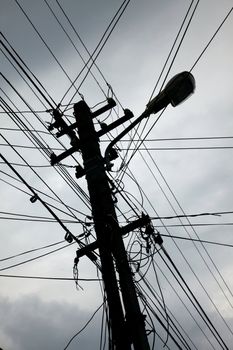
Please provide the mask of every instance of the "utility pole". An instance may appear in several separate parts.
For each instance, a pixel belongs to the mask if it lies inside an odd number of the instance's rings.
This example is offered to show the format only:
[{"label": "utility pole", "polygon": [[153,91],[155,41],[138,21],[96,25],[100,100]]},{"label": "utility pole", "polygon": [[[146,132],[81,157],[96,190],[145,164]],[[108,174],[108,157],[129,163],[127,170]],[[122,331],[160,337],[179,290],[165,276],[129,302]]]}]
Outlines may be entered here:
[{"label": "utility pole", "polygon": [[[132,342],[135,350],[149,350],[149,345],[145,329],[144,317],[141,313],[129,264],[116,214],[108,178],[105,171],[104,159],[101,154],[99,146],[97,134],[95,130],[90,109],[84,101],[81,101],[74,105],[74,110],[79,137],[80,145],[79,144],[83,159],[83,164],[89,192],[95,229],[102,267],[102,272],[109,308],[109,315],[112,328],[113,338],[117,349],[131,349]],[[125,313],[124,315],[118,288],[114,263],[119,276],[119,281]]]},{"label": "utility pole", "polygon": [[[67,134],[71,141],[71,148],[59,155],[51,154],[51,165],[54,165],[73,153],[80,150],[82,154],[84,169],[79,165],[75,176],[79,177],[85,174],[89,192],[93,218],[97,240],[82,248],[77,251],[77,259],[84,255],[94,262],[96,257],[92,250],[99,249],[101,264],[101,269],[109,311],[110,326],[112,333],[111,350],[131,350],[132,343],[135,350],[150,350],[145,328],[145,319],[141,312],[132,275],[123,241],[122,236],[136,228],[148,225],[149,216],[144,215],[139,219],[121,228],[118,222],[108,177],[106,173],[106,168],[111,169],[110,162],[114,144],[118,141],[143,119],[149,117],[152,113],[156,113],[170,104],[175,107],[191,95],[195,89],[195,80],[190,72],[183,72],[173,77],[159,94],[149,102],[144,112],[118,135],[108,146],[105,152],[105,157],[102,157],[99,146],[99,137],[133,117],[132,111],[124,110],[125,115],[109,125],[105,125],[100,131],[96,132],[94,127],[93,118],[115,106],[115,101],[109,98],[107,105],[92,113],[87,105],[83,100],[74,105],[75,124],[67,125],[58,109],[52,110],[55,122],[49,126],[49,130],[58,129],[57,137]],[[68,235],[66,239],[71,242],[73,238]],[[79,139],[73,129],[77,128]]]}]

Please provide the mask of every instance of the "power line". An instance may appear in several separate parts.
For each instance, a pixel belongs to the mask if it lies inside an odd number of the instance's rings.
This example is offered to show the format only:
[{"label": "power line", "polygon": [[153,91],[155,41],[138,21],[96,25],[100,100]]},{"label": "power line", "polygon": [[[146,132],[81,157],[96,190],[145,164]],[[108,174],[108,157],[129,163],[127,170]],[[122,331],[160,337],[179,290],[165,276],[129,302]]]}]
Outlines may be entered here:
[{"label": "power line", "polygon": [[[195,6],[182,36],[180,42],[172,60],[162,84],[160,91],[161,91],[164,84],[171,69],[179,50],[181,46],[188,29],[190,25],[199,3],[199,0],[198,0]],[[153,124],[147,132],[145,136],[143,138],[138,145],[135,145],[135,149],[130,158],[128,161],[128,164],[137,151],[152,129],[159,120],[163,114],[166,109],[165,107],[156,119]],[[186,15],[182,23],[180,30],[179,30],[176,38],[163,68],[162,71],[163,72],[173,49],[183,26],[193,3],[193,1],[192,1],[190,6],[187,11]],[[149,119],[147,117],[147,119],[141,132],[140,139],[142,138],[142,135],[145,129]],[[157,86],[162,75],[161,73],[156,84],[155,88],[154,88],[150,98],[151,99],[154,92]],[[136,127],[135,136],[138,134],[138,131],[141,123],[139,123],[137,129]],[[130,146],[133,141],[128,145]]]},{"label": "power line", "polygon": [[49,252],[36,256],[36,257],[25,260],[18,263],[13,264],[9,266],[2,268],[0,268],[0,271],[4,271],[12,268],[20,266],[25,264],[39,259],[47,256],[57,252],[64,249],[65,248],[69,247],[75,243],[76,243],[75,241],[73,242],[68,244],[62,247],[58,248],[55,249]]},{"label": "power line", "polygon": [[[180,224],[168,224],[167,223],[166,228],[179,227],[194,227],[217,226],[232,226],[233,224],[233,222],[225,222],[221,223],[196,223]],[[164,228],[164,225],[156,225],[156,228]]]},{"label": "power line", "polygon": [[199,239],[197,239],[185,237],[174,235],[161,234],[162,237],[168,237],[178,239],[190,241],[195,241],[201,243],[210,244],[220,246],[228,247],[233,248],[233,244],[229,244],[225,243],[211,241]]},{"label": "power line", "polygon": [[176,215],[171,216],[167,216],[151,217],[151,220],[159,220],[181,218],[195,217],[208,216],[219,216],[229,214],[233,214],[233,211],[221,211],[217,212],[208,212],[192,214]]},{"label": "power line", "polygon": [[[49,106],[53,108],[56,105],[55,102],[41,83],[38,79],[32,72],[27,65],[15,50],[6,38],[1,32],[0,34],[4,39],[10,47],[11,49],[14,53],[14,56],[3,42],[1,39],[0,42],[4,48],[5,50],[15,62],[23,72],[36,89],[48,104]],[[30,76],[27,71],[32,75],[35,80],[36,80],[37,84],[36,84]],[[45,92],[46,93],[52,102],[53,103],[50,102],[46,96],[45,95],[44,93]],[[39,87],[38,88],[38,83],[41,86]],[[44,92],[42,91],[41,88],[45,91]],[[18,2],[16,0],[14,1]],[[26,67],[26,71],[25,69]]]},{"label": "power line", "polygon": [[[101,38],[95,49],[88,60],[85,65],[77,76],[73,82],[71,86],[66,92],[62,98],[60,102],[61,104],[67,94],[70,90],[74,83],[75,83],[89,63],[91,61],[92,61],[91,65],[88,68],[87,72],[79,85],[78,90],[79,90],[86,78],[95,62],[105,45],[113,31],[127,7],[130,2],[130,0],[124,0],[123,2],[110,22],[110,23]],[[70,104],[73,99],[78,91],[73,94],[73,95],[68,104]],[[108,34],[108,32],[109,28],[110,30]]]},{"label": "power line", "polygon": [[[218,343],[222,349],[226,349],[229,350],[228,346],[225,343],[223,339],[215,327],[205,311],[196,297],[190,288],[173,261],[168,253],[162,245],[162,250],[168,260],[184,285],[188,292],[186,291],[180,282],[174,274],[173,275],[191,302],[207,326]],[[160,253],[158,251],[159,255],[166,264],[170,271],[172,272],[171,268],[168,265],[165,261],[165,260]]]},{"label": "power line", "polygon": [[1,258],[0,261],[1,262],[5,261],[18,257],[31,253],[33,253],[37,251],[49,248],[54,246],[57,245],[64,243],[64,240],[57,242],[47,245],[32,249],[26,251],[13,255],[9,256],[5,258]]},{"label": "power line", "polygon": [[136,149],[134,148],[124,148],[120,147],[120,150],[135,151],[171,151],[190,150],[220,150],[233,149],[233,146],[205,146],[203,147],[137,147]]},{"label": "power line", "polygon": [[[166,59],[160,74],[158,78],[154,88],[149,99],[149,101],[151,100],[154,93],[158,85],[164,71],[170,58],[174,48],[178,40],[180,34],[183,28],[192,6],[194,2],[194,0],[192,0],[187,11],[180,27],[175,39],[167,57],[167,59]],[[181,45],[183,40],[182,41],[183,37],[181,40],[175,56],[174,57],[175,60],[175,58]],[[186,32],[188,28],[189,27],[186,27]],[[169,74],[169,69],[168,72]],[[172,61],[174,62],[174,60]]]},{"label": "power line", "polygon": [[21,11],[27,19],[29,23],[30,23],[34,30],[37,34],[41,40],[52,56],[58,65],[61,69],[64,74],[67,78],[72,84],[72,88],[73,86],[76,90],[75,84],[74,84],[66,71],[53,52],[47,43],[31,20],[26,12],[20,4],[18,0],[14,0],[16,4],[17,4]]},{"label": "power line", "polygon": [[[40,276],[35,276],[17,275],[0,274],[0,277],[12,278],[21,279],[25,279],[42,280],[60,281],[75,281],[75,279],[74,278],[62,277],[58,277]],[[102,279],[96,278],[79,278],[80,281],[91,282],[97,282],[102,281]]]},{"label": "power line", "polygon": [[[67,37],[69,41],[74,48],[77,53],[81,59],[84,64],[86,65],[86,63],[83,57],[72,39],[65,28],[62,24],[61,22],[56,15],[52,8],[49,4],[47,0],[43,0],[48,7],[53,16],[59,25],[60,26]],[[104,91],[96,78],[92,72],[90,72],[90,73],[99,87],[102,92],[106,98],[108,98],[107,97]],[[59,6],[62,10],[63,14],[65,14],[65,13],[58,1],[57,2]],[[69,23],[71,23],[70,20]],[[96,65],[95,66],[98,68]]]},{"label": "power line", "polygon": [[[233,139],[233,136],[206,136],[204,137],[185,137],[167,138],[158,138],[148,139],[148,138],[144,140],[145,143],[150,142],[154,142],[173,141],[184,141],[203,140],[216,140],[229,139]],[[131,141],[131,139],[124,139],[124,138],[120,140],[122,143]],[[134,138],[134,142],[135,140],[137,142],[142,140],[141,138],[137,139],[138,138]],[[109,140],[101,139],[101,142],[109,142]]]},{"label": "power line", "polygon": [[198,57],[191,68],[190,69],[190,73],[193,70],[204,54],[216,36],[222,27],[223,25],[230,15],[233,9],[233,7],[232,7],[224,18],[223,20],[211,38],[207,44]]},{"label": "power line", "polygon": [[87,327],[94,317],[103,306],[105,302],[105,300],[95,311],[90,318],[82,328],[71,338],[67,344],[64,349],[65,350],[68,348],[71,343],[75,338],[76,337]]},{"label": "power line", "polygon": [[[77,219],[78,222],[84,224],[84,221],[81,220],[77,218],[77,216],[72,213],[75,212],[86,217],[86,214],[77,209],[74,208],[60,201],[60,199],[55,198],[40,190],[39,189],[32,186],[31,186],[33,190],[39,193],[48,198],[51,199],[57,203],[62,204],[69,210],[69,212],[65,212],[65,211],[52,204],[45,201],[46,204],[60,212],[64,214],[69,216],[69,217]],[[0,180],[12,187],[30,196],[31,196],[31,194],[24,190],[16,186],[5,180],[1,179]],[[0,169],[0,173],[4,174],[5,176],[9,177],[15,181],[22,183],[19,179],[1,170]]]}]

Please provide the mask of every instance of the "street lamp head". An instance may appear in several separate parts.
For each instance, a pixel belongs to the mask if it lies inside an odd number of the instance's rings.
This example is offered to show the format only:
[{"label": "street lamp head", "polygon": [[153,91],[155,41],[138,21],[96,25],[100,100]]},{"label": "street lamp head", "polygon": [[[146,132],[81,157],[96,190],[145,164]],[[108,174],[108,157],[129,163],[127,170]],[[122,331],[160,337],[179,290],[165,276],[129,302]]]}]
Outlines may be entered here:
[{"label": "street lamp head", "polygon": [[194,94],[195,86],[195,80],[193,76],[190,72],[185,71],[176,75],[168,82],[163,91],[165,92],[170,99],[170,102],[174,107],[186,100],[193,92]]},{"label": "street lamp head", "polygon": [[190,72],[185,71],[176,75],[171,79],[169,81],[166,85],[164,89],[153,99],[147,104],[147,109],[149,113],[156,113],[167,106],[167,105],[171,103],[173,107],[177,106],[185,100],[194,92],[195,88],[195,80],[193,76]]}]

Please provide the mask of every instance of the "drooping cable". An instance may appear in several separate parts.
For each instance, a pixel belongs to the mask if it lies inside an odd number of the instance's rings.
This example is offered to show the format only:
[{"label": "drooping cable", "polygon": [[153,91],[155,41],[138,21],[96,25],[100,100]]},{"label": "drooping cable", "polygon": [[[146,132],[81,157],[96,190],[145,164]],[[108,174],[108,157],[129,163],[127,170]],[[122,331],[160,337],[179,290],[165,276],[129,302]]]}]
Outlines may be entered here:
[{"label": "drooping cable", "polygon": [[89,319],[81,329],[73,336],[72,337],[67,344],[64,349],[65,350],[68,348],[71,343],[80,333],[84,331],[84,330],[90,323],[101,308],[103,307],[104,303],[104,301],[95,311]]}]

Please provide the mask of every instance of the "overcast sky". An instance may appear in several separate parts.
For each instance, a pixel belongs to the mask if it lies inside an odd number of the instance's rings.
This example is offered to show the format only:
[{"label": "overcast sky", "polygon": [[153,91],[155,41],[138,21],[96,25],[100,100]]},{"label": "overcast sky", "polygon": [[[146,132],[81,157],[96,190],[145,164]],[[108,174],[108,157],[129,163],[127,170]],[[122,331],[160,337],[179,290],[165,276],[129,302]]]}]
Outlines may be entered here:
[{"label": "overcast sky", "polygon": [[[192,71],[196,81],[196,91],[187,101],[175,108],[169,106],[146,139],[171,139],[166,141],[156,141],[146,142],[150,155],[143,149],[131,159],[130,168],[144,192],[142,193],[127,174],[123,177],[124,189],[128,192],[133,204],[138,205],[138,214],[143,211],[152,217],[215,212],[233,211],[233,168],[232,163],[233,141],[232,95],[233,89],[232,67],[233,53],[232,44],[233,30],[232,13]],[[110,85],[120,103],[106,122],[110,122],[123,114],[122,108],[128,108],[138,117],[144,110],[183,20],[191,2],[186,0],[143,1],[135,0],[130,2],[96,61],[102,76],[94,66],[92,72],[99,84],[89,75],[79,90],[90,107],[104,100],[109,92],[106,82]],[[0,277],[0,316],[1,320],[0,346],[5,350],[63,349],[71,337],[81,329],[102,302],[101,290],[98,282],[80,282],[83,289],[77,290],[73,281],[46,281]],[[39,80],[57,105],[75,78],[84,65],[76,50],[77,48],[86,63],[89,57],[55,0],[46,0],[66,30],[76,47],[70,43],[44,0],[1,0],[1,32]],[[206,251],[198,242],[199,253],[192,242],[164,237],[164,246],[230,349],[233,335],[233,301],[232,248],[217,245],[205,244]],[[0,219],[1,231],[0,260],[23,252],[60,241],[64,238],[64,231],[57,223],[9,220],[10,213],[51,217],[39,202],[30,203],[29,189],[7,175],[13,175],[8,166],[0,163],[0,186],[1,192]],[[200,0],[199,4],[170,71],[168,79],[182,71],[189,71],[225,17],[232,7],[232,0]],[[218,345],[182,292],[157,253],[154,258],[165,302],[192,340],[191,349],[220,349]],[[120,5],[122,1],[87,1],[60,0],[61,5],[89,51],[93,51]],[[77,218],[85,221],[90,211],[37,149],[15,148],[29,164],[37,166],[34,172],[27,167],[15,166],[28,183],[54,198],[54,194],[45,186],[49,185],[64,203],[82,212]],[[220,225],[233,222],[231,213],[227,215],[190,218],[194,228],[168,225],[181,225],[179,220],[164,220],[167,230],[158,219],[152,221],[161,233],[196,238],[233,245],[232,225]],[[73,260],[77,246],[72,245],[60,251],[17,267],[1,270],[1,274],[58,277],[72,277]],[[1,72],[34,110],[44,111],[49,105],[43,106],[5,56],[1,52]],[[100,310],[86,330],[72,342],[69,349],[95,349],[99,347],[99,343],[102,314]],[[28,107],[5,80],[1,78],[1,96],[15,110],[27,111]],[[1,133],[11,144],[33,146],[22,132],[1,129]],[[0,270],[50,251],[57,246],[0,262]],[[79,263],[79,278],[97,278],[96,270],[84,256]],[[23,159],[0,138],[1,152],[11,163],[23,164]],[[47,131],[34,115],[26,113],[20,117],[28,127]],[[1,128],[18,128],[9,115],[1,112]],[[52,136],[40,133],[44,141],[51,148],[61,146]],[[118,206],[126,213],[128,219],[136,218],[119,196]],[[86,189],[85,178],[75,179],[75,168],[66,168],[81,188]],[[75,234],[83,233],[82,225],[71,223],[67,227]],[[154,272],[150,269],[147,275],[157,292],[159,291]],[[171,138],[195,138],[222,137],[218,139],[172,141]],[[155,319],[155,327],[162,339],[166,340],[166,334]],[[61,103],[68,104],[75,90],[72,87]],[[49,123],[51,119],[50,113],[38,113],[44,123]],[[56,207],[67,211],[63,205],[50,198],[43,197]],[[144,130],[144,136],[152,125],[156,117],[152,114]],[[32,27],[17,3],[25,10],[38,32]],[[124,157],[127,142],[119,144],[120,154]],[[62,162],[73,167],[76,163],[71,157]],[[163,349],[163,344],[156,336],[156,349]],[[115,176],[121,164],[118,158],[114,165]],[[69,148],[69,139],[63,136],[62,143]],[[72,122],[72,108],[65,112]],[[158,93],[165,75],[164,74],[154,94]],[[69,215],[58,213],[62,219],[70,219]],[[177,349],[170,339],[168,343],[171,349]],[[214,226],[194,226],[205,223],[218,225]],[[77,94],[72,102],[78,102],[81,97]],[[84,74],[75,83],[78,88]],[[116,136],[120,129],[112,131],[112,137]],[[192,313],[193,317],[188,313],[182,301]],[[187,148],[174,151],[166,148]],[[81,157],[78,153],[76,158],[81,164]],[[108,143],[102,142],[102,151]],[[188,220],[182,220],[182,224],[188,224]],[[59,66],[51,52],[63,68]],[[193,1],[192,10],[197,2]]]}]

